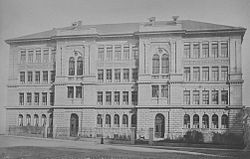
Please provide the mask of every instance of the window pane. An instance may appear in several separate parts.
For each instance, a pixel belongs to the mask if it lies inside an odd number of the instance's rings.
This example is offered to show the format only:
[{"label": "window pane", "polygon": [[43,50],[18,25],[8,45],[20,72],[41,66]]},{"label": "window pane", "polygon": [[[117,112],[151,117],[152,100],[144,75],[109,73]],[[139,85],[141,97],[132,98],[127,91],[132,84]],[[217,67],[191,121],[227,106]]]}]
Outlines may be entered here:
[{"label": "window pane", "polygon": [[129,69],[123,69],[123,80],[126,82],[130,81],[129,80]]},{"label": "window pane", "polygon": [[128,60],[129,58],[129,45],[124,45],[123,48],[123,58],[124,60]]},{"label": "window pane", "polygon": [[101,105],[103,104],[103,92],[97,92],[97,103]]},{"label": "window pane", "polygon": [[152,68],[153,66],[152,70],[153,68],[152,73],[155,74],[159,74],[160,70],[160,62],[159,55],[156,55],[156,53],[153,57],[153,62],[152,60],[153,63]]},{"label": "window pane", "polygon": [[198,67],[194,67],[193,70],[193,80],[196,81],[200,81],[200,68]]},{"label": "window pane", "polygon": [[184,93],[184,104],[190,104],[190,91],[189,90],[185,90]]},{"label": "window pane", "polygon": [[114,94],[114,103],[118,105],[120,104],[120,92],[115,91]]},{"label": "window pane", "polygon": [[219,79],[219,67],[212,67],[212,80],[214,81],[218,81]]},{"label": "window pane", "polygon": [[103,75],[104,77],[104,70],[102,69],[98,69],[98,80],[99,82],[103,82],[104,78]]},{"label": "window pane", "polygon": [[169,73],[169,57],[165,54],[163,55],[162,56],[162,73],[164,74],[165,73]]},{"label": "window pane", "polygon": [[114,59],[118,61],[121,60],[121,45],[116,45],[115,48],[115,55]]},{"label": "window pane", "polygon": [[221,43],[221,57],[228,57],[228,43]]},{"label": "window pane", "polygon": [[129,103],[129,92],[127,91],[123,91],[123,104],[128,105]]},{"label": "window pane", "polygon": [[106,103],[107,105],[111,105],[111,92],[106,92]]},{"label": "window pane", "polygon": [[168,86],[166,85],[161,85],[161,96],[163,97],[167,97],[168,99]]},{"label": "window pane", "polygon": [[184,70],[184,81],[190,81],[190,68],[189,67],[185,67]]},{"label": "window pane", "polygon": [[25,72],[20,72],[20,83],[25,83]]},{"label": "window pane", "polygon": [[209,104],[209,91],[208,90],[204,90],[203,92],[202,90],[202,104]]},{"label": "window pane", "polygon": [[202,67],[202,80],[204,81],[208,81],[209,79],[209,67]]},{"label": "window pane", "polygon": [[74,98],[74,87],[69,86],[68,89],[68,98]]},{"label": "window pane", "polygon": [[115,82],[120,82],[121,80],[121,69],[115,69]]},{"label": "window pane", "polygon": [[82,87],[81,86],[77,86],[76,89],[76,98],[82,98]]},{"label": "window pane", "polygon": [[184,57],[186,58],[190,58],[190,52],[191,48],[189,43],[185,43],[187,44],[184,44]]},{"label": "window pane", "polygon": [[194,90],[193,93],[193,104],[200,104],[200,92],[198,90]]},{"label": "window pane", "polygon": [[159,86],[157,85],[152,85],[152,97],[157,97],[158,99],[159,95]]},{"label": "window pane", "polygon": [[49,62],[49,49],[44,49],[43,52],[43,62],[45,63]]},{"label": "window pane", "polygon": [[198,44],[193,44],[193,58],[199,58],[200,56],[200,44],[196,43]]},{"label": "window pane", "polygon": [[226,66],[222,66],[221,69],[221,80],[225,80],[224,81],[228,80],[228,67]]},{"label": "window pane", "polygon": [[47,105],[47,94],[48,93],[44,92],[42,94],[42,103],[43,105]]},{"label": "window pane", "polygon": [[110,45],[106,47],[106,57],[107,61],[112,61],[113,57],[113,46]]},{"label": "window pane", "polygon": [[212,93],[212,104],[218,104],[218,91],[217,90],[213,90]]},{"label": "window pane", "polygon": [[228,104],[228,91],[226,90],[222,90],[221,93],[221,98],[222,102],[221,100],[222,104]]},{"label": "window pane", "polygon": [[36,61],[37,63],[41,63],[41,49],[37,49],[36,52]]},{"label": "window pane", "polygon": [[104,59],[104,46],[99,46],[98,49],[98,60],[103,61]]},{"label": "window pane", "polygon": [[217,58],[218,56],[218,44],[217,43],[213,43],[212,46],[212,55],[211,53],[212,57]]},{"label": "window pane", "polygon": [[203,43],[202,46],[202,52],[203,58],[208,58],[209,56],[209,47],[208,43]]},{"label": "window pane", "polygon": [[75,61],[73,57],[72,56],[69,60],[69,75],[75,75]]},{"label": "window pane", "polygon": [[112,80],[112,70],[111,69],[107,69],[106,72],[106,78],[107,82],[111,82]]}]

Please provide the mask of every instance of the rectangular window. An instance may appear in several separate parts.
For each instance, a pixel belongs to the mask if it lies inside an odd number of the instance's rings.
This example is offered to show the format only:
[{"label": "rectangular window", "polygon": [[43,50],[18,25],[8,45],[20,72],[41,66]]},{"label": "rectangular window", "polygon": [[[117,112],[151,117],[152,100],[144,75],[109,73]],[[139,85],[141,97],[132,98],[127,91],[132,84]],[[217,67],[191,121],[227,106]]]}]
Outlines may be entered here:
[{"label": "rectangular window", "polygon": [[43,92],[42,95],[42,105],[47,105],[47,92]]},{"label": "rectangular window", "polygon": [[217,58],[218,58],[218,43],[212,43],[212,55],[211,53],[212,57]]},{"label": "rectangular window", "polygon": [[123,104],[128,105],[129,103],[129,92],[127,91],[123,91]]},{"label": "rectangular window", "polygon": [[137,105],[138,98],[138,94],[137,91],[132,91],[132,103],[133,105]]},{"label": "rectangular window", "polygon": [[191,57],[190,54],[191,56],[190,52],[191,48],[189,43],[185,43],[184,46],[184,57],[186,58],[190,58]]},{"label": "rectangular window", "polygon": [[137,68],[133,68],[132,71],[132,77],[133,81],[137,81],[138,79],[138,69]]},{"label": "rectangular window", "polygon": [[228,104],[228,91],[226,90],[222,90],[221,93],[221,103],[224,104]]},{"label": "rectangular window", "polygon": [[121,104],[120,103],[120,92],[116,91],[114,93],[114,103],[117,105]]},{"label": "rectangular window", "polygon": [[33,63],[33,50],[29,50],[28,53],[28,63]]},{"label": "rectangular window", "polygon": [[193,80],[196,81],[200,81],[200,68],[198,67],[194,67],[193,70]]},{"label": "rectangular window", "polygon": [[106,72],[106,78],[107,82],[112,82],[112,69],[107,69]]},{"label": "rectangular window", "polygon": [[20,72],[20,83],[25,83],[25,72]]},{"label": "rectangular window", "polygon": [[197,104],[195,105],[200,104],[200,94],[198,90],[194,90],[193,93],[193,104]]},{"label": "rectangular window", "polygon": [[228,43],[221,43],[221,57],[228,57]]},{"label": "rectangular window", "polygon": [[120,82],[121,80],[121,69],[115,69],[115,82]]},{"label": "rectangular window", "polygon": [[107,92],[106,93],[106,103],[107,105],[111,105],[112,95],[113,94],[109,91]]},{"label": "rectangular window", "polygon": [[74,87],[70,86],[68,86],[68,98],[74,98]]},{"label": "rectangular window", "polygon": [[123,69],[123,80],[126,82],[130,81],[129,80],[129,69]]},{"label": "rectangular window", "polygon": [[184,81],[190,81],[190,67],[185,67],[184,70]]},{"label": "rectangular window", "polygon": [[164,97],[168,98],[168,86],[166,85],[161,85],[161,97]]},{"label": "rectangular window", "polygon": [[104,78],[104,73],[103,69],[98,69],[98,80],[99,82],[103,82]]},{"label": "rectangular window", "polygon": [[159,96],[159,86],[157,85],[152,85],[152,97],[155,98],[155,97],[158,98]]},{"label": "rectangular window", "polygon": [[49,62],[49,49],[44,49],[43,52],[43,62],[45,63]]},{"label": "rectangular window", "polygon": [[32,71],[28,71],[28,83],[32,83],[32,79],[33,75]]},{"label": "rectangular window", "polygon": [[55,82],[55,71],[50,71],[51,79],[50,78],[51,82]]},{"label": "rectangular window", "polygon": [[104,46],[99,46],[98,49],[98,60],[103,61],[104,59]]},{"label": "rectangular window", "polygon": [[108,45],[106,48],[106,57],[107,61],[112,61],[113,57],[113,46],[112,45]]},{"label": "rectangular window", "polygon": [[209,104],[209,91],[207,90],[203,90],[202,93],[202,104]]},{"label": "rectangular window", "polygon": [[36,52],[36,63],[41,63],[41,49],[37,49]]},{"label": "rectangular window", "polygon": [[185,104],[189,105],[190,103],[190,91],[189,90],[185,90],[184,93],[184,104]]},{"label": "rectangular window", "polygon": [[40,83],[40,71],[36,71],[35,74],[35,83]]},{"label": "rectangular window", "polygon": [[50,94],[50,105],[53,106],[54,104],[54,93],[52,91]]},{"label": "rectangular window", "polygon": [[26,61],[26,51],[25,50],[21,50],[20,55],[21,53],[20,62],[22,64],[24,64]]},{"label": "rectangular window", "polygon": [[24,93],[19,93],[19,105],[24,105]]},{"label": "rectangular window", "polygon": [[209,79],[209,67],[202,67],[202,80],[204,81],[208,81]]},{"label": "rectangular window", "polygon": [[212,104],[218,104],[218,90],[213,90],[212,93]]},{"label": "rectangular window", "polygon": [[43,81],[44,83],[48,83],[48,71],[43,71]]},{"label": "rectangular window", "polygon": [[115,55],[114,59],[117,61],[121,60],[121,45],[115,45]]},{"label": "rectangular window", "polygon": [[129,58],[129,45],[124,45],[123,48],[123,58],[124,60],[128,60]]},{"label": "rectangular window", "polygon": [[27,93],[27,105],[31,105],[32,101],[32,94],[31,93]]},{"label": "rectangular window", "polygon": [[54,48],[52,48],[51,53],[51,62],[55,62],[56,60],[56,49]]},{"label": "rectangular window", "polygon": [[80,86],[76,86],[76,98],[82,98],[82,87]]},{"label": "rectangular window", "polygon": [[219,67],[212,67],[212,80],[214,81],[218,81],[219,79]]},{"label": "rectangular window", "polygon": [[221,80],[225,80],[224,81],[228,80],[228,67],[226,66],[222,66],[221,69]]},{"label": "rectangular window", "polygon": [[103,105],[103,92],[97,92],[97,102],[99,105]]},{"label": "rectangular window", "polygon": [[202,57],[204,58],[208,58],[209,56],[209,44],[207,43],[203,43],[202,46]]},{"label": "rectangular window", "polygon": [[132,48],[132,53],[133,59],[138,59],[139,57],[139,53],[138,46],[137,45],[133,45]]},{"label": "rectangular window", "polygon": [[39,105],[39,93],[34,93],[34,103],[35,105]]},{"label": "rectangular window", "polygon": [[198,43],[194,44],[193,45],[193,58],[200,58],[200,44]]}]

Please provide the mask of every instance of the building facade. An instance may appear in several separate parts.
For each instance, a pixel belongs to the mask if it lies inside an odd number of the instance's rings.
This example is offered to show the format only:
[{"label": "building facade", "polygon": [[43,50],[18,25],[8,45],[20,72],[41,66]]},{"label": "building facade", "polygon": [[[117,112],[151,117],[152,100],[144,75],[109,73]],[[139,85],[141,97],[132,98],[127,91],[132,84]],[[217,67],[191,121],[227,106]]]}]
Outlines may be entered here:
[{"label": "building facade", "polygon": [[218,132],[222,133],[227,131],[241,133],[242,129],[236,115],[242,110],[242,83],[241,45],[246,28],[219,25],[187,20],[178,20],[175,16],[172,21],[157,21],[151,17],[148,22],[140,23],[107,24],[95,25],[82,25],[80,21],[75,23],[68,27],[55,29],[5,41],[10,45],[9,69],[8,102],[6,109],[7,132],[12,127],[33,126],[49,128],[49,132],[56,136],[81,136],[94,137],[100,135],[111,137],[121,134],[129,135],[135,129],[136,137],[148,139],[150,135],[149,129],[153,128],[153,140],[182,137],[188,130],[196,130],[206,133]]}]

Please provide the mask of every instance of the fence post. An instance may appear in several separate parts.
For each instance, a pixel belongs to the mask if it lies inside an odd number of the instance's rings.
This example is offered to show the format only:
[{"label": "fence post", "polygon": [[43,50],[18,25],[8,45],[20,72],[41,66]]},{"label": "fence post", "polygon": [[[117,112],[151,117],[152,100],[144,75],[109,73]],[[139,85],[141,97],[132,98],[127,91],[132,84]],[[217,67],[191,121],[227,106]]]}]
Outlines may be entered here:
[{"label": "fence post", "polygon": [[149,128],[149,145],[153,145],[153,128]]}]

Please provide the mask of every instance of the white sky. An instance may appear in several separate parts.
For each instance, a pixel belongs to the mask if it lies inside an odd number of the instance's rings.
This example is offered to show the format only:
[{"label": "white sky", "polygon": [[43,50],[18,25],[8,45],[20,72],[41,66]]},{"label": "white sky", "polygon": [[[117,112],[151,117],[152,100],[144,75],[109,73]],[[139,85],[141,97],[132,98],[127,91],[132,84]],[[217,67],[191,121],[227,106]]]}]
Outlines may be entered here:
[{"label": "white sky", "polygon": [[[159,20],[171,20],[172,15],[179,15],[181,20],[189,19],[233,26],[241,26],[250,29],[250,0],[166,0],[86,0],[4,0],[0,0],[0,106],[6,105],[6,95],[5,90],[7,82],[8,68],[8,46],[4,41],[6,39],[43,31],[52,29],[54,27],[62,27],[70,25],[73,22],[77,20],[82,20],[83,24],[117,23],[126,22],[141,22],[146,21],[148,17],[155,16]],[[248,30],[244,36],[244,40],[242,45],[243,77],[245,81],[243,89],[243,101],[245,105],[250,105],[250,71],[248,61],[250,58],[250,53],[246,50],[250,50],[250,35]]]}]

